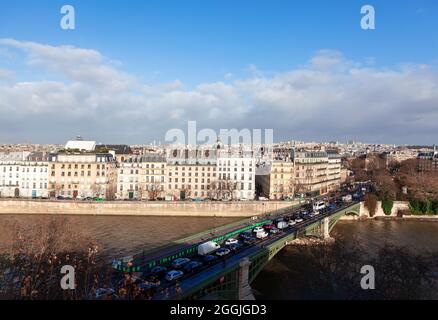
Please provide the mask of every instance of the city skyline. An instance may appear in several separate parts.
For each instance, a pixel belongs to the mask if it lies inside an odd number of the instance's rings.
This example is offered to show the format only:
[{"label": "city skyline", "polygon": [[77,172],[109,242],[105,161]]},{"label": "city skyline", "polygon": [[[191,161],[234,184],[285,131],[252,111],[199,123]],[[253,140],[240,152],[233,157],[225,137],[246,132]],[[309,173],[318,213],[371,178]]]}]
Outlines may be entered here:
[{"label": "city skyline", "polygon": [[[201,128],[221,129],[273,128],[275,142],[290,139],[306,141],[366,141],[370,143],[432,145],[437,128],[438,112],[438,79],[436,50],[438,41],[433,35],[438,22],[432,18],[438,7],[433,1],[405,1],[397,7],[381,1],[376,1],[376,30],[365,31],[360,28],[362,2],[354,1],[336,7],[316,0],[310,4],[279,2],[274,5],[262,1],[233,3],[233,9],[217,2],[201,3],[196,1],[180,4],[170,1],[164,6],[153,3],[132,2],[128,7],[116,1],[105,5],[97,2],[72,1],[77,17],[75,30],[64,31],[59,27],[61,2],[50,1],[43,4],[27,3],[28,11],[20,9],[20,5],[0,4],[0,143],[60,143],[78,134],[103,142],[136,144],[163,141],[165,134],[171,128],[185,129],[187,121],[196,120]],[[317,13],[312,11],[312,4],[324,9]]]}]

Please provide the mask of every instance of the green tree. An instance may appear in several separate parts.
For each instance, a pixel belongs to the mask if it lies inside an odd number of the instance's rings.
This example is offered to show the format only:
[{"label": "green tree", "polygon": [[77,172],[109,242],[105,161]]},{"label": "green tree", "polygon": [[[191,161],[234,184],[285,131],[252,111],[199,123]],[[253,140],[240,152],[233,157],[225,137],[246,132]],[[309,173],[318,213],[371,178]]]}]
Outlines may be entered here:
[{"label": "green tree", "polygon": [[382,208],[385,214],[386,215],[390,215],[393,207],[394,201],[391,199],[385,198],[387,199],[382,200]]}]

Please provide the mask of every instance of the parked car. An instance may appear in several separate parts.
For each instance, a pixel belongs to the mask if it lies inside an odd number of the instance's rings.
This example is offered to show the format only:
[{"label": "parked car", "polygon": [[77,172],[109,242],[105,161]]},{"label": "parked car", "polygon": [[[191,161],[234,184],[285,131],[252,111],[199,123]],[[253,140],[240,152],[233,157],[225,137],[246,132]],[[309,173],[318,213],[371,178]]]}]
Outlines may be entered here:
[{"label": "parked car", "polygon": [[186,264],[185,264],[183,268],[185,272],[192,272],[202,267],[203,264],[201,262],[197,261],[191,261]]},{"label": "parked car", "polygon": [[259,227],[255,227],[253,230],[254,233],[256,233],[264,231],[263,227],[257,226]]},{"label": "parked car", "polygon": [[270,224],[266,224],[268,225],[264,225],[263,227],[265,230],[269,230],[276,227],[274,226],[276,225]]},{"label": "parked car", "polygon": [[279,233],[281,231],[277,228],[275,227],[270,229],[270,233],[275,234]]},{"label": "parked car", "polygon": [[182,277],[185,274],[182,271],[178,270],[171,270],[166,274],[165,279],[170,282]]},{"label": "parked car", "polygon": [[216,251],[216,255],[220,256],[224,256],[228,255],[231,251],[229,249],[225,248],[220,248],[220,249]]},{"label": "parked car", "polygon": [[230,238],[226,240],[225,243],[226,246],[229,246],[233,244],[237,244],[238,242],[238,240],[233,238]]},{"label": "parked car", "polygon": [[167,268],[162,266],[157,266],[153,268],[152,268],[150,272],[150,274],[156,276],[160,276],[164,275],[167,271]]},{"label": "parked car", "polygon": [[235,252],[239,250],[242,246],[240,243],[234,243],[228,246],[230,247],[228,247],[230,250]]},{"label": "parked car", "polygon": [[296,224],[296,221],[294,220],[290,220],[288,223],[289,226],[292,226]]},{"label": "parked car", "polygon": [[296,224],[297,223],[299,223],[303,222],[303,219],[302,218],[299,218],[295,219]]},{"label": "parked car", "polygon": [[178,258],[172,261],[172,267],[176,268],[180,268],[182,267],[189,262],[190,262],[190,259],[186,258]]},{"label": "parked car", "polygon": [[66,199],[62,196],[57,196],[56,199],[59,200],[63,200]]},{"label": "parked car", "polygon": [[217,256],[213,255],[207,255],[203,257],[204,264],[205,263],[210,264],[214,262],[217,258]]}]

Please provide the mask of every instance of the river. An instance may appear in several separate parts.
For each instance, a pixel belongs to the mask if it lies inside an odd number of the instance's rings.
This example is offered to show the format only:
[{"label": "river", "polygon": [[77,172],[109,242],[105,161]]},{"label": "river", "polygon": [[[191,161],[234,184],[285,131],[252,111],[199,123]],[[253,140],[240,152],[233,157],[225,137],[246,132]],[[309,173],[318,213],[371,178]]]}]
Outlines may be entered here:
[{"label": "river", "polygon": [[[354,244],[359,243],[366,248],[367,254],[373,255],[383,246],[393,245],[398,247],[402,247],[409,251],[417,253],[434,252],[438,252],[438,222],[434,221],[369,220],[363,221],[339,221],[336,225],[331,234],[334,238],[343,239]],[[256,293],[256,297],[262,299],[313,299],[316,297],[311,293],[303,297],[302,292],[296,292],[297,284],[301,277],[291,270],[297,262],[296,257],[293,252],[293,248],[286,247],[273,258],[259,275],[252,285]],[[438,299],[438,293],[436,291],[434,299]]]}]

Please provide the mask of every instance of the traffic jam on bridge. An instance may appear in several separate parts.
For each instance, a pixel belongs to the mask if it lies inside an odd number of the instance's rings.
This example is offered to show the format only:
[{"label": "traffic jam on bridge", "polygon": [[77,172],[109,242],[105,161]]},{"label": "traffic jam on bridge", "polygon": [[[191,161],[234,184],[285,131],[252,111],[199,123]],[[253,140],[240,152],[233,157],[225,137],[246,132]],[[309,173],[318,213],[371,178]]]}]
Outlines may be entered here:
[{"label": "traffic jam on bridge", "polygon": [[[294,209],[287,213],[281,214],[262,221],[244,226],[218,237],[180,249],[177,253],[154,259],[154,262],[145,263],[140,267],[132,267],[120,272],[116,273],[114,289],[99,289],[95,298],[99,299],[108,297],[117,298],[117,288],[126,284],[126,275],[130,274],[128,278],[152,299],[160,292],[160,296],[169,297],[168,290],[172,290],[178,295],[179,283],[188,280],[198,274],[220,264],[225,267],[232,257],[256,245],[262,245],[266,242],[281,238],[316,222],[363,198],[365,189],[360,188],[351,192],[336,195],[330,198],[320,198]],[[122,260],[114,260],[113,266],[122,264]],[[127,265],[132,266],[132,261],[128,261]]]}]

